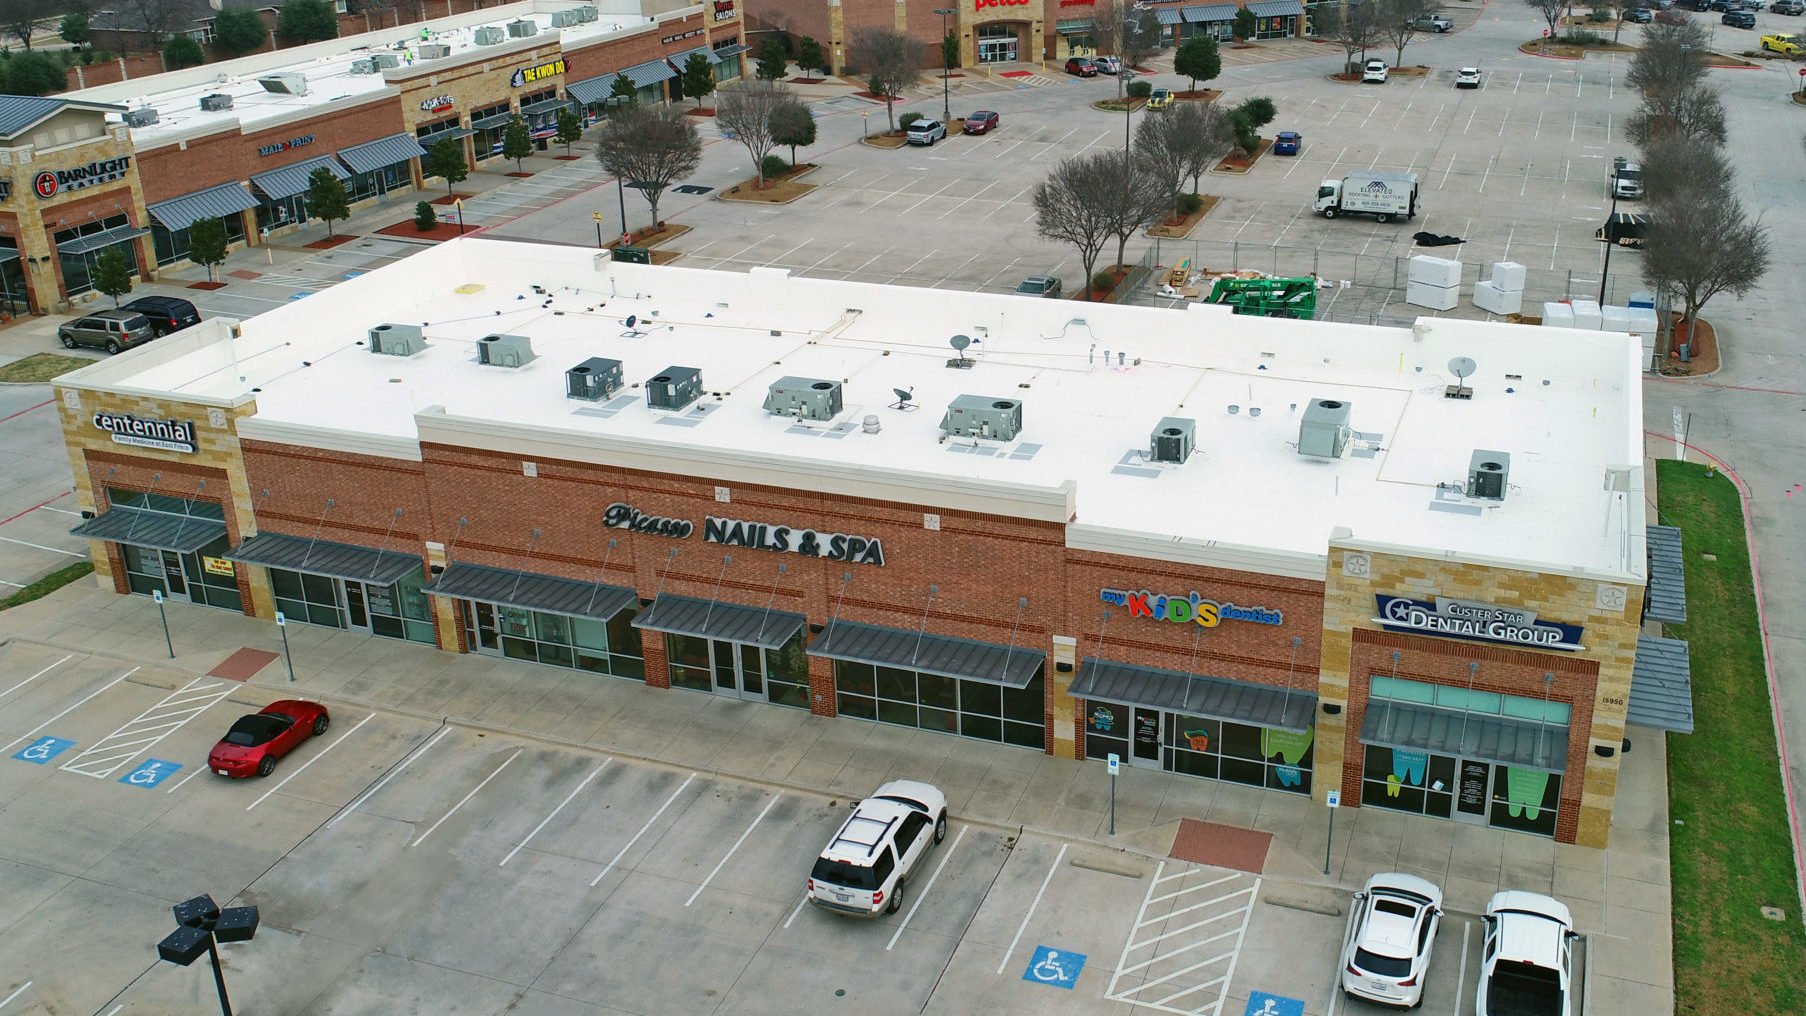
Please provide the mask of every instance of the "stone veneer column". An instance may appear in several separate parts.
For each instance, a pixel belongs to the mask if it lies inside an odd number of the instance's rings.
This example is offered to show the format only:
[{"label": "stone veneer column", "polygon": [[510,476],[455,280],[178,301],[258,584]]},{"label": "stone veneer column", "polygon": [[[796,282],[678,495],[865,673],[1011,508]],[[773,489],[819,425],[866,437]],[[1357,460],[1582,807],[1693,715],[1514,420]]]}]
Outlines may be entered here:
[{"label": "stone veneer column", "polygon": [[[437,644],[441,650],[449,652],[467,652],[469,648],[462,644],[463,636],[454,597],[432,595],[432,600]],[[426,545],[428,570],[439,569],[441,574],[448,563],[444,544],[429,541]]]},{"label": "stone veneer column", "polygon": [[1050,713],[1053,755],[1065,759],[1077,759],[1076,718],[1075,701],[1069,692],[1076,672],[1076,638],[1057,635],[1053,637],[1048,670],[1045,677],[1051,701]]},{"label": "stone veneer column", "polygon": [[831,71],[835,76],[844,73],[844,50],[846,43],[845,35],[844,14],[841,0],[828,0],[829,11],[828,56],[831,66]]}]

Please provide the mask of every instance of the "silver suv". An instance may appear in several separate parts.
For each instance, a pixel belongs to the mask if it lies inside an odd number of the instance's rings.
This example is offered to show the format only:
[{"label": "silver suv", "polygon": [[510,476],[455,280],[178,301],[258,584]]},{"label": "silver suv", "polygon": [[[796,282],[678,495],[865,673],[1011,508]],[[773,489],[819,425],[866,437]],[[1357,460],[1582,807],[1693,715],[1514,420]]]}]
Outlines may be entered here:
[{"label": "silver suv", "polygon": [[902,903],[905,883],[916,874],[932,845],[942,842],[948,829],[945,795],[931,784],[914,781],[892,781],[880,786],[873,796],[854,803],[853,813],[835,834],[816,861],[808,881],[808,902],[821,908],[858,917],[871,917],[896,911]]},{"label": "silver suv", "polygon": [[119,309],[99,311],[59,326],[57,334],[64,347],[72,349],[81,346],[101,348],[112,354],[141,345],[156,337],[154,326],[144,315],[135,311]]},{"label": "silver suv", "polygon": [[925,145],[932,146],[936,141],[946,137],[947,132],[944,124],[937,120],[922,119],[911,123],[906,129],[906,142],[913,145]]}]

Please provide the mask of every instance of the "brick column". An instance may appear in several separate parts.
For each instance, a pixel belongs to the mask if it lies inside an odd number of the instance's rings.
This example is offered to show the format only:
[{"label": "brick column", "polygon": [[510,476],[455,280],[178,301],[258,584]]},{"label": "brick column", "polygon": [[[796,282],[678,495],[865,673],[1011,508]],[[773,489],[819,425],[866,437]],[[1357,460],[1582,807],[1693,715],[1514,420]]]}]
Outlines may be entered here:
[{"label": "brick column", "polygon": [[810,710],[815,715],[830,717],[837,716],[833,667],[834,661],[825,657],[811,656],[808,658],[810,699]]},{"label": "brick column", "polygon": [[648,686],[667,689],[671,687],[667,652],[663,633],[651,631],[642,631],[642,646],[645,669],[645,682]]}]

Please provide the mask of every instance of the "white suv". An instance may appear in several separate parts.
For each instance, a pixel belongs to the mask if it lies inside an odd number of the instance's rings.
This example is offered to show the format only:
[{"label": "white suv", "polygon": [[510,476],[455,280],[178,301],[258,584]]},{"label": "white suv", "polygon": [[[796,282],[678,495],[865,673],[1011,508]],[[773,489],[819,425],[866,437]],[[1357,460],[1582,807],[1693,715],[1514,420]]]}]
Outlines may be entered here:
[{"label": "white suv", "polygon": [[1389,67],[1381,60],[1373,59],[1366,62],[1363,68],[1362,83],[1385,83],[1388,78]]},{"label": "white suv", "polygon": [[808,900],[821,908],[860,917],[871,917],[896,911],[902,902],[905,883],[915,874],[932,845],[944,840],[948,826],[945,795],[931,784],[913,781],[893,781],[880,786],[873,796],[854,803],[852,814],[834,836],[815,863],[808,881]]}]

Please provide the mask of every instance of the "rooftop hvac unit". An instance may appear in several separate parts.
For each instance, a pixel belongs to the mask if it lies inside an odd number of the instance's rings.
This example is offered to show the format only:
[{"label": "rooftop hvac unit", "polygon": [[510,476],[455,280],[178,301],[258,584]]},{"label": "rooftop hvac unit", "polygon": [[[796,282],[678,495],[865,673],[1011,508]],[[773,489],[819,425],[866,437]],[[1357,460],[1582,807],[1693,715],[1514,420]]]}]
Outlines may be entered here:
[{"label": "rooftop hvac unit", "polygon": [[376,61],[372,58],[360,58],[352,62],[349,69],[350,73],[356,75],[366,75],[376,73],[378,69]]},{"label": "rooftop hvac unit", "polygon": [[199,100],[199,108],[203,111],[221,111],[233,109],[233,98],[230,94],[214,93],[201,96]]},{"label": "rooftop hvac unit", "polygon": [[770,385],[764,403],[764,409],[771,414],[809,420],[829,420],[842,410],[842,385],[837,382],[811,378],[783,377]]},{"label": "rooftop hvac unit", "polygon": [[499,26],[490,25],[479,27],[473,31],[473,44],[481,46],[497,45],[505,41],[506,35],[503,29]]},{"label": "rooftop hvac unit", "polygon": [[566,371],[566,398],[593,401],[600,401],[611,396],[623,387],[623,370],[621,360],[593,357]]},{"label": "rooftop hvac unit", "polygon": [[1010,441],[1018,435],[1022,427],[1022,404],[1019,400],[975,395],[963,395],[954,398],[941,422],[941,429],[948,434],[954,436]]},{"label": "rooftop hvac unit", "polygon": [[477,350],[479,364],[516,368],[523,366],[535,359],[528,336],[503,334],[491,334],[478,339]]},{"label": "rooftop hvac unit", "polygon": [[400,55],[392,52],[381,52],[372,54],[371,58],[379,69],[398,69],[402,64]]},{"label": "rooftop hvac unit", "polygon": [[1508,453],[1489,450],[1476,450],[1471,454],[1466,490],[1467,496],[1474,498],[1501,501],[1505,498],[1508,481],[1510,457]]},{"label": "rooftop hvac unit", "polygon": [[648,407],[670,410],[681,410],[699,397],[702,391],[702,382],[699,369],[690,367],[672,366],[645,382]]},{"label": "rooftop hvac unit", "polygon": [[158,123],[158,111],[154,108],[146,107],[127,110],[123,117],[124,123],[129,127],[145,127]]},{"label": "rooftop hvac unit", "polygon": [[387,323],[370,328],[368,332],[369,349],[372,353],[401,356],[412,356],[427,346],[421,326],[414,325]]},{"label": "rooftop hvac unit", "polygon": [[1195,419],[1167,417],[1160,420],[1150,436],[1150,459],[1157,462],[1184,463],[1195,448]]},{"label": "rooftop hvac unit", "polygon": [[565,28],[574,27],[582,23],[583,19],[577,10],[572,9],[553,12],[550,18],[551,28]]},{"label": "rooftop hvac unit", "polygon": [[1298,450],[1299,455],[1328,459],[1339,459],[1344,454],[1352,432],[1348,422],[1352,407],[1349,401],[1319,398],[1311,400],[1307,405],[1300,424]]},{"label": "rooftop hvac unit", "polygon": [[275,94],[303,96],[308,93],[307,79],[302,73],[281,72],[271,74],[258,78],[258,84],[268,92]]},{"label": "rooftop hvac unit", "polygon": [[422,43],[417,48],[418,58],[422,60],[439,59],[451,56],[451,46],[441,43]]},{"label": "rooftop hvac unit", "polygon": [[591,5],[582,5],[574,9],[579,16],[582,22],[587,23],[596,22],[599,17],[599,10],[597,6]]},{"label": "rooftop hvac unit", "polygon": [[535,35],[538,30],[537,22],[518,19],[506,24],[507,35],[512,38],[526,38]]}]

